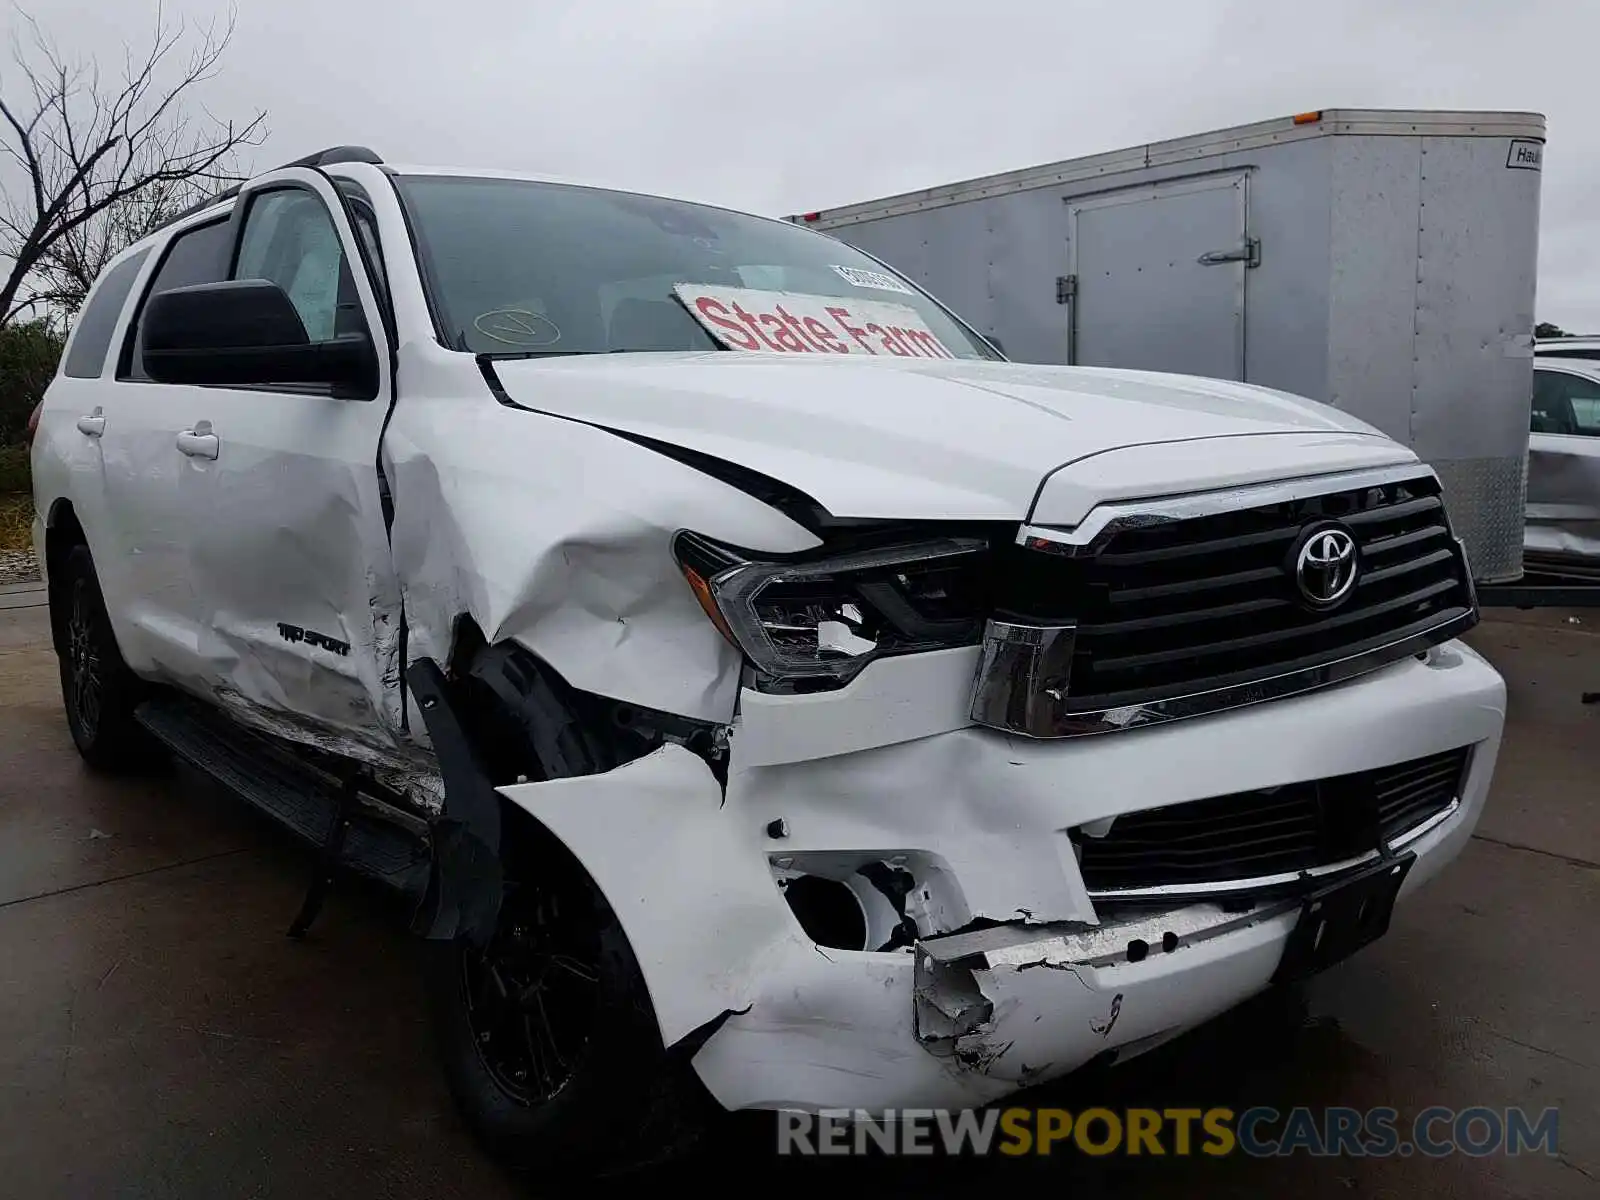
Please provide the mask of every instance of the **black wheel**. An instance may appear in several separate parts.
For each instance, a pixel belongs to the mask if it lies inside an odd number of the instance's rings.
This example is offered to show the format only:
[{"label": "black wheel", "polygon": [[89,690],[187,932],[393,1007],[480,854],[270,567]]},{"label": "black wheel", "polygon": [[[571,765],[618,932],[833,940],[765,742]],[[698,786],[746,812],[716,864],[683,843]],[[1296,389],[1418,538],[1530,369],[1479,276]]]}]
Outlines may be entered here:
[{"label": "black wheel", "polygon": [[142,696],[141,683],[126,665],[116,644],[89,551],[82,545],[72,548],[50,580],[50,610],[56,634],[64,706],[73,740],[83,758],[96,770],[125,770],[148,765],[154,756],[154,745],[132,714]]},{"label": "black wheel", "polygon": [[475,952],[462,941],[423,943],[425,975],[438,1043],[450,1088],[468,1124],[496,1159],[525,1174],[556,1165],[598,1173],[633,1168],[674,1155],[693,1143],[712,1104],[687,1066],[672,1063],[664,1051],[638,964],[610,907],[577,863],[548,837],[530,832],[522,821],[506,854],[506,882],[498,927],[487,949]]}]

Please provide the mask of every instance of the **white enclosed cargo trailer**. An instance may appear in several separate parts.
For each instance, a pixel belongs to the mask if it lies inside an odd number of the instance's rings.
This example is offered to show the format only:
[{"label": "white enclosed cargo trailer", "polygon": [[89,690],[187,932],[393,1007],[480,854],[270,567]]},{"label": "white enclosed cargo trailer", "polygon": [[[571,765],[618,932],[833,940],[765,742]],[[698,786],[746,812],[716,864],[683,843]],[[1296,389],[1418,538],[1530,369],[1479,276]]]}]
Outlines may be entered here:
[{"label": "white enclosed cargo trailer", "polygon": [[1016,360],[1179,372],[1254,383],[1322,400],[1359,417],[1410,446],[1438,472],[1451,498],[1453,517],[1480,581],[1508,581],[1521,575],[1544,117],[1532,113],[1326,110],[997,175],[790,218],[862,248],[927,287]]}]

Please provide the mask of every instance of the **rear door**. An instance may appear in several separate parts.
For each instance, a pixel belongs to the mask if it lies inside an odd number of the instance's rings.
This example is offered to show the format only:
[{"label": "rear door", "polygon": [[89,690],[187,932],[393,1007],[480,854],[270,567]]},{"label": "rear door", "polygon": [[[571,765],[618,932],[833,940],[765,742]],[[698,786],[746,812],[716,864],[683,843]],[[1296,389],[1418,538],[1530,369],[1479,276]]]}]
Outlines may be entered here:
[{"label": "rear door", "polygon": [[158,261],[142,286],[142,296],[120,339],[113,386],[101,389],[106,397],[101,447],[104,456],[110,554],[92,546],[123,654],[134,669],[183,686],[197,686],[211,672],[203,653],[204,629],[187,562],[183,489],[188,481],[185,461],[175,444],[190,390],[152,382],[142,368],[141,318],[149,295],[173,288],[218,281],[226,265],[228,215],[225,209],[209,219],[180,229],[159,251]]},{"label": "rear door", "polygon": [[125,557],[120,551],[116,514],[107,497],[103,450],[107,429],[116,430],[129,416],[119,405],[120,396],[111,382],[114,338],[136,284],[149,265],[150,249],[146,246],[123,256],[103,273],[74,324],[58,374],[47,390],[38,439],[41,445],[36,476],[37,499],[46,506],[61,497],[68,497],[88,541],[115,631],[126,655],[129,630],[121,601],[126,589]]},{"label": "rear door", "polygon": [[1557,367],[1540,362],[1535,367],[1530,433],[1524,556],[1527,566],[1600,577],[1600,363]]},{"label": "rear door", "polygon": [[1248,177],[1240,172],[1156,184],[1089,198],[1068,199],[1068,361],[1077,364],[1187,373],[1228,380],[1244,379],[1246,269],[1257,256],[1247,239]]}]

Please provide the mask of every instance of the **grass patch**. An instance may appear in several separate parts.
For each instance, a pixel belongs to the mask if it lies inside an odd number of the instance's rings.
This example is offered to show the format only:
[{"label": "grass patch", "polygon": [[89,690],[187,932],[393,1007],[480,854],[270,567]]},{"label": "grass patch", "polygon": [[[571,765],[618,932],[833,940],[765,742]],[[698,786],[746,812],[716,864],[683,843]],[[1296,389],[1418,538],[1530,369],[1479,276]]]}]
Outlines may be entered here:
[{"label": "grass patch", "polygon": [[27,446],[19,445],[0,445],[0,498],[10,493],[31,493],[30,452]]},{"label": "grass patch", "polygon": [[33,517],[33,506],[31,493],[0,494],[0,551],[19,551],[32,549],[31,528]]},{"label": "grass patch", "polygon": [[31,549],[31,524],[33,516],[29,449],[22,445],[0,445],[0,551],[18,551]]}]

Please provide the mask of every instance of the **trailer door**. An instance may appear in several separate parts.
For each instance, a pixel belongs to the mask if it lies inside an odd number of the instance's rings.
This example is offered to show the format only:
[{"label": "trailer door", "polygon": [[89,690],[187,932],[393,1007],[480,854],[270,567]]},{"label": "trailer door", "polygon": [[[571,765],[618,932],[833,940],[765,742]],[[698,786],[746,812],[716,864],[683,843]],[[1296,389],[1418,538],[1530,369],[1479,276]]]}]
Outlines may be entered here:
[{"label": "trailer door", "polygon": [[1071,363],[1177,372],[1230,380],[1243,380],[1245,359],[1245,271],[1259,256],[1257,245],[1247,239],[1247,175],[1239,172],[1164,182],[1091,198],[1068,198],[1069,275],[1062,290],[1068,313],[1067,356]]}]

